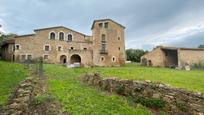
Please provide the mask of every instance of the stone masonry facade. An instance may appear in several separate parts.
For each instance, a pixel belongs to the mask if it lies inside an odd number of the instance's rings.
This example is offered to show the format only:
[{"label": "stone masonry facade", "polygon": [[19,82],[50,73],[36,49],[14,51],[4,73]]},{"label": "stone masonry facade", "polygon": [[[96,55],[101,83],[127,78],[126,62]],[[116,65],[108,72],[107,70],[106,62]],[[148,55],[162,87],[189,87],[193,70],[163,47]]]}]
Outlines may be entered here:
[{"label": "stone masonry facade", "polygon": [[202,48],[182,48],[170,47],[158,46],[158,47],[147,53],[141,57],[141,63],[142,65],[151,66],[168,67],[178,67],[182,68],[186,66],[190,66],[195,64],[202,63],[204,62],[204,49]]},{"label": "stone masonry facade", "polygon": [[110,19],[104,19],[100,20],[94,20],[91,30],[92,30],[92,37],[62,26],[46,28],[39,29],[35,29],[33,34],[17,36],[13,39],[4,42],[2,46],[2,51],[1,55],[3,59],[13,61],[19,62],[23,62],[29,59],[36,59],[42,57],[46,63],[64,64],[68,64],[79,63],[83,66],[119,66],[125,63],[125,44],[124,31],[125,27],[118,23]]}]

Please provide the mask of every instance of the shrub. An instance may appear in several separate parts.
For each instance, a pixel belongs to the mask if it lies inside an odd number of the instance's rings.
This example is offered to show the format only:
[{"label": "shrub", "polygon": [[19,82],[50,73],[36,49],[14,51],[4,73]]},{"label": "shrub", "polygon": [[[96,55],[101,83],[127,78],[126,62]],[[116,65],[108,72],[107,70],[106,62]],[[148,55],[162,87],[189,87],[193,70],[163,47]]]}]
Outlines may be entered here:
[{"label": "shrub", "polygon": [[187,104],[186,106],[185,102],[181,101],[177,101],[176,104],[177,107],[182,111],[186,112],[188,109]]},{"label": "shrub", "polygon": [[51,96],[53,95],[48,94],[44,93],[46,94],[39,95],[34,97],[31,103],[33,103],[31,104],[36,106],[41,104],[47,101],[51,101],[55,100],[55,97]]},{"label": "shrub", "polygon": [[198,63],[194,63],[192,66],[193,69],[204,69],[204,61],[199,61]]},{"label": "shrub", "polygon": [[152,98],[148,99],[142,98],[144,97],[138,97],[140,98],[136,98],[134,101],[137,103],[139,103],[147,107],[154,108],[163,108],[165,106],[165,102],[163,100],[159,99]]},{"label": "shrub", "polygon": [[125,89],[124,85],[120,85],[116,86],[116,92],[119,94],[123,94],[125,90]]}]

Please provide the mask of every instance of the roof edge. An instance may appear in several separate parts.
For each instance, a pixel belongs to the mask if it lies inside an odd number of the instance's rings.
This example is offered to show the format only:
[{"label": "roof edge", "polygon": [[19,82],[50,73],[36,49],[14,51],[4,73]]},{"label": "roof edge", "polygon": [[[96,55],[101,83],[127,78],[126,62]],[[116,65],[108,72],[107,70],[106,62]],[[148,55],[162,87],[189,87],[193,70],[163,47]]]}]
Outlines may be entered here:
[{"label": "roof edge", "polygon": [[125,29],[125,28],[126,27],[121,24],[111,19],[101,19],[97,20],[94,20],[92,25],[91,30],[92,30],[95,23],[101,21],[110,21],[120,26]]},{"label": "roof edge", "polygon": [[56,28],[64,28],[69,30],[75,32],[84,36],[88,36],[89,37],[91,35],[87,35],[82,33],[69,28],[62,26],[54,26],[52,27],[48,27],[36,29],[34,29],[34,32],[42,30],[46,30]]}]

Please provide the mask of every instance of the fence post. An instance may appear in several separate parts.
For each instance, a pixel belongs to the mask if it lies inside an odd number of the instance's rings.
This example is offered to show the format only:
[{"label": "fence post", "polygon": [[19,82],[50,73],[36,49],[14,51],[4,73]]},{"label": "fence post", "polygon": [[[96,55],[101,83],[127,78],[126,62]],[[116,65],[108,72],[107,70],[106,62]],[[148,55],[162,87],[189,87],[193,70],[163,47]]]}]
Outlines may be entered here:
[{"label": "fence post", "polygon": [[39,77],[42,77],[43,75],[43,58],[41,56],[39,59],[39,64],[38,73]]}]

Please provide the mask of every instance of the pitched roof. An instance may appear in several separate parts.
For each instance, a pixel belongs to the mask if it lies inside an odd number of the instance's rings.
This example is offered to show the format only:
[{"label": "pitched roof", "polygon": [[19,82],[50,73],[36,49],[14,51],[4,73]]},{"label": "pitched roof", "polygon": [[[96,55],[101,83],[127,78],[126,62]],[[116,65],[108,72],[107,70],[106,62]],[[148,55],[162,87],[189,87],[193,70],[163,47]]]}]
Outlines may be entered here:
[{"label": "pitched roof", "polygon": [[34,29],[34,31],[46,30],[50,29],[61,28],[67,29],[71,31],[75,32],[84,36],[89,36],[87,35],[86,35],[77,31],[71,29],[63,26],[57,26],[53,27],[50,27],[37,29]]},{"label": "pitched roof", "polygon": [[36,34],[27,34],[23,35],[19,35],[15,36],[15,38],[22,37],[30,36],[34,36]]},{"label": "pitched roof", "polygon": [[1,45],[2,46],[6,45],[7,44],[15,44],[15,40],[13,39],[7,39],[9,40],[4,40]]},{"label": "pitched roof", "polygon": [[122,25],[115,21],[111,19],[102,19],[98,20],[94,20],[93,24],[92,25],[91,29],[93,29],[94,24],[97,22],[106,21],[110,21],[120,26],[125,29],[125,26]]}]

